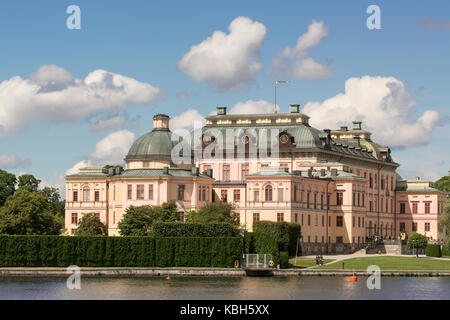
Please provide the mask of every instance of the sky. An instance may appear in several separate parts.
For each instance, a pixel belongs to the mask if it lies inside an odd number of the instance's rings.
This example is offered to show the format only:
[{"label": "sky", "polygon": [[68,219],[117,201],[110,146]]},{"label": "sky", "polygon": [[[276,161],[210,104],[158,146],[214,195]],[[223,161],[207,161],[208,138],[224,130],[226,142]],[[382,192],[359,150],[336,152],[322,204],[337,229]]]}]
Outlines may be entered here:
[{"label": "sky", "polygon": [[[0,8],[0,168],[16,174],[30,173],[43,180],[43,185],[64,188],[64,176],[88,165],[120,164],[134,140],[152,129],[152,116],[158,113],[168,114],[172,118],[171,129],[190,129],[194,121],[201,120],[221,105],[233,113],[273,112],[275,80],[290,80],[291,84],[277,86],[277,105],[280,112],[287,112],[290,104],[300,104],[301,111],[311,117],[310,122],[314,127],[336,129],[355,120],[363,121],[362,128],[372,132],[373,141],[391,147],[393,159],[401,165],[397,171],[404,177],[434,180],[448,174],[450,154],[449,91],[450,51],[450,1],[360,1],[181,1],[39,1],[3,0]],[[76,11],[66,9],[75,4],[80,10],[79,20]],[[370,5],[378,6],[379,11],[367,10]],[[377,22],[381,28],[368,28]]]}]

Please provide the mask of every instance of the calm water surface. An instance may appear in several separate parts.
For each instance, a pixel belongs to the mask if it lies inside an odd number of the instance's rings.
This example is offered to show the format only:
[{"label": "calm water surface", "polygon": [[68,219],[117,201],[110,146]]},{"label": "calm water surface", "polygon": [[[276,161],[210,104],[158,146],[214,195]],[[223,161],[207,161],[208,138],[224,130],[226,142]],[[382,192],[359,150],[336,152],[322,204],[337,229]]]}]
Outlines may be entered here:
[{"label": "calm water surface", "polygon": [[347,277],[330,277],[309,276],[305,277],[270,277],[266,278],[248,277],[223,277],[219,278],[205,277],[175,277],[170,280],[162,278],[81,278],[81,290],[67,290],[65,278],[38,278],[16,277],[0,278],[0,299],[134,299],[179,299],[196,300],[223,299],[227,300],[240,299],[272,299],[281,300],[306,299],[450,299],[450,277],[383,277],[381,281],[381,290],[369,290],[366,286],[366,278],[360,276],[357,283],[350,283]]}]

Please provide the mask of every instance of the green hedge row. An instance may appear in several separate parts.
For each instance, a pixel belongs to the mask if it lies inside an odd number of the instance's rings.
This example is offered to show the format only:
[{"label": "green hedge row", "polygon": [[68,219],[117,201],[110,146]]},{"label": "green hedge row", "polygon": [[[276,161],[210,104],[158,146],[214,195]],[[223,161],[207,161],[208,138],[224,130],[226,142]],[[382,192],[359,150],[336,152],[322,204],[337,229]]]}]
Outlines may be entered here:
[{"label": "green hedge row", "polygon": [[[256,221],[253,226],[253,231],[255,234],[259,233],[274,236],[277,240],[279,251],[286,251],[292,256],[296,255],[297,242],[300,237],[301,233],[301,228],[300,224],[284,222]],[[300,253],[301,251],[300,246],[298,249]]]},{"label": "green hedge row", "polygon": [[153,236],[158,237],[234,237],[239,236],[239,231],[236,226],[228,223],[216,223],[206,224],[190,223],[168,222],[158,222],[153,225]]},{"label": "green hedge row", "polygon": [[435,257],[441,257],[441,249],[439,244],[428,244],[426,248],[426,256]]},{"label": "green hedge row", "polygon": [[446,257],[450,256],[450,240],[446,245],[445,243],[442,249],[442,256],[448,256]]},{"label": "green hedge row", "polygon": [[76,237],[54,236],[0,236],[0,267],[66,267],[70,265],[93,267],[223,267],[233,267],[235,260],[239,260],[241,252],[241,243],[239,237],[219,237],[215,238],[199,237],[180,237],[170,238],[148,237]]}]

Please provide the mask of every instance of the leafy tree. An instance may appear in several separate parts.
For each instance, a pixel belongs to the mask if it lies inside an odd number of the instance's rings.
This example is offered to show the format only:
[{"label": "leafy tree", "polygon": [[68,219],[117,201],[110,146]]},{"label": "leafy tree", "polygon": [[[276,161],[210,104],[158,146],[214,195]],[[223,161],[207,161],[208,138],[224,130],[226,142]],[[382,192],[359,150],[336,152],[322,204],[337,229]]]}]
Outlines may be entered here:
[{"label": "leafy tree", "polygon": [[447,200],[447,201],[445,205],[444,212],[439,218],[438,227],[439,225],[439,232],[441,232],[444,234],[445,238],[450,240],[450,200]]},{"label": "leafy tree", "polygon": [[208,223],[222,223],[239,224],[237,221],[237,214],[232,210],[234,209],[232,205],[224,202],[217,202],[213,203],[210,203],[201,208],[197,211],[190,211],[186,218],[186,222],[203,224]]},{"label": "leafy tree", "polygon": [[40,193],[46,197],[54,212],[59,214],[63,218],[65,214],[65,201],[60,199],[60,194],[58,189],[53,187],[44,187],[43,189],[39,190]]},{"label": "leafy tree", "polygon": [[450,175],[448,175],[441,178],[435,182],[434,183],[434,187],[441,190],[450,192]]},{"label": "leafy tree", "polygon": [[8,197],[14,194],[15,190],[15,185],[17,181],[16,176],[13,174],[0,169],[0,207],[2,207]]},{"label": "leafy tree", "polygon": [[425,249],[427,246],[427,242],[428,242],[427,238],[423,235],[418,233],[414,233],[408,237],[407,243],[407,247],[411,249],[416,249],[416,254],[418,258],[418,249]]},{"label": "leafy tree", "polygon": [[105,169],[110,170],[108,169],[112,168],[114,169],[119,168],[119,172],[121,173],[125,170],[124,169],[122,166],[118,165],[106,165],[102,168]]},{"label": "leafy tree", "polygon": [[153,222],[174,222],[179,219],[179,215],[176,204],[173,202],[168,203],[165,203],[161,206],[152,206],[148,205],[140,206],[130,206],[121,220],[118,225],[119,229],[119,233],[123,236],[146,236],[151,234]]},{"label": "leafy tree", "polygon": [[35,178],[33,175],[29,174],[24,174],[20,176],[19,175],[18,183],[18,187],[21,188],[26,188],[30,190],[31,191],[37,191],[39,184],[42,181],[40,180]]},{"label": "leafy tree", "polygon": [[75,234],[77,236],[99,236],[107,235],[107,229],[106,225],[101,222],[99,218],[94,214],[96,213],[88,213],[83,216],[80,220],[78,227]]},{"label": "leafy tree", "polygon": [[19,188],[13,195],[9,197],[2,208],[0,208],[0,234],[21,235],[55,235],[59,234],[63,223],[62,219],[53,212],[47,198],[39,192],[32,191],[27,188]]}]

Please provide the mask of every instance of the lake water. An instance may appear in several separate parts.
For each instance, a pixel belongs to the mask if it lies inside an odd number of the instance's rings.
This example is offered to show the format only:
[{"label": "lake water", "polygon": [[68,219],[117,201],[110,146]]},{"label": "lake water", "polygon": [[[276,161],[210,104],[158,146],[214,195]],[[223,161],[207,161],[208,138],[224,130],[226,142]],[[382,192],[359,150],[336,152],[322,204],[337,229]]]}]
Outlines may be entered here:
[{"label": "lake water", "polygon": [[365,277],[359,277],[356,283],[349,282],[348,277],[310,276],[303,277],[223,277],[219,278],[207,277],[175,277],[170,280],[163,278],[81,278],[81,290],[71,290],[67,289],[65,278],[46,278],[12,277],[0,278],[0,299],[130,299],[134,300],[145,299],[175,299],[199,300],[222,299],[226,300],[257,299],[292,300],[301,299],[398,299],[450,299],[450,277],[381,277],[381,290],[371,290],[367,289]]}]

